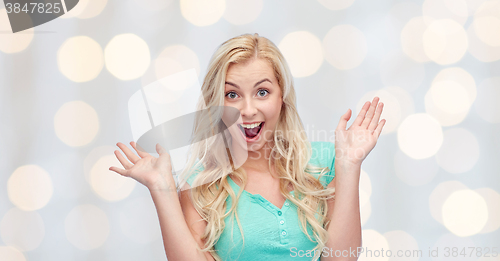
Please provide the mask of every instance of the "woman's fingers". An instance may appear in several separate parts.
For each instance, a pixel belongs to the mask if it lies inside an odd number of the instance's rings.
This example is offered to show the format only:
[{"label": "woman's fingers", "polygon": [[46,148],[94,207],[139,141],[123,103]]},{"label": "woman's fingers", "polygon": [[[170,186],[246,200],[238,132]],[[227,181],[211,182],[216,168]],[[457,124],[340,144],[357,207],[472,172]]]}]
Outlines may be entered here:
[{"label": "woman's fingers", "polygon": [[377,126],[378,126],[380,117],[383,109],[383,103],[379,103],[379,104],[376,110],[375,114],[368,127],[368,129],[373,131]]},{"label": "woman's fingers", "polygon": [[363,106],[360,112],[355,120],[351,126],[356,126],[356,127],[361,125],[364,119],[368,109],[369,109],[370,104],[371,103],[367,101]]},{"label": "woman's fingers", "polygon": [[116,144],[118,145],[117,146],[123,151],[126,156],[131,162],[135,164],[140,158],[135,154],[126,146],[120,142]]},{"label": "woman's fingers", "polygon": [[115,172],[116,172],[121,175],[124,176],[128,177],[127,171],[123,169],[121,169],[113,166],[108,169]]},{"label": "woman's fingers", "polygon": [[131,145],[141,158],[145,157],[150,156],[150,154],[142,150],[137,149],[137,145],[136,142],[132,141],[133,142],[130,142]]},{"label": "woman's fingers", "polygon": [[349,108],[348,110],[345,114],[341,116],[337,129],[338,130],[346,130],[346,126],[348,121],[350,118],[351,114],[351,110]]},{"label": "woman's fingers", "polygon": [[373,101],[372,101],[371,105],[368,110],[365,117],[362,122],[361,126],[363,129],[367,129],[374,116],[375,110],[376,110],[379,99],[378,97],[374,97]]},{"label": "woman's fingers", "polygon": [[128,169],[132,167],[134,165],[132,164],[128,161],[128,160],[124,158],[118,150],[115,150],[114,153],[117,158],[125,169]]},{"label": "woman's fingers", "polygon": [[383,118],[380,122],[380,124],[378,124],[376,129],[375,129],[373,133],[377,138],[377,140],[380,135],[382,130],[382,129],[386,122],[385,118],[384,120]]}]

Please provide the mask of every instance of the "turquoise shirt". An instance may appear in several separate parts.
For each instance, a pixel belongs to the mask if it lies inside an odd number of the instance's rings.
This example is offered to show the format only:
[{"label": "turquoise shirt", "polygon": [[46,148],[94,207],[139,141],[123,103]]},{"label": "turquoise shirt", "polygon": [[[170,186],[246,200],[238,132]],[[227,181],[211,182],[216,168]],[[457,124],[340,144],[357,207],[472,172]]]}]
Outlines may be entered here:
[{"label": "turquoise shirt", "polygon": [[[264,260],[312,260],[314,254],[311,250],[318,244],[309,240],[302,230],[297,211],[297,206],[287,199],[281,209],[271,203],[259,194],[251,194],[244,189],[237,205],[237,212],[244,235],[244,247],[239,227],[233,214],[225,218],[225,228],[214,248],[224,261],[235,260],[245,261]],[[334,167],[335,153],[334,144],[330,142],[311,142],[312,154],[309,163],[315,166],[328,167],[331,171],[323,175],[319,179],[325,188],[335,176]],[[228,181],[237,196],[240,187],[228,176]],[[191,185],[198,172],[188,178],[187,183]],[[228,208],[232,203],[232,199],[230,195],[226,200]],[[314,241],[313,231],[307,226],[309,234]],[[318,177],[320,173],[311,174]],[[291,191],[292,197],[295,191]]]}]

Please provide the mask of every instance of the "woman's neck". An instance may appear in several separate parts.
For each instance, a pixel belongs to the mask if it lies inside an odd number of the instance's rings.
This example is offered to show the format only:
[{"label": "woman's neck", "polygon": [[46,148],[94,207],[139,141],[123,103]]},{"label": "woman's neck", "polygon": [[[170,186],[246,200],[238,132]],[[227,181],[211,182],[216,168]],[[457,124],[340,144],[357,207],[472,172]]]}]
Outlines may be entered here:
[{"label": "woman's neck", "polygon": [[241,147],[237,148],[233,148],[233,156],[236,156],[235,165],[236,168],[242,167],[246,170],[257,170],[260,172],[264,172],[269,173],[269,160],[270,154],[272,150],[271,144],[267,143],[259,150],[255,151],[249,151],[242,148]]}]

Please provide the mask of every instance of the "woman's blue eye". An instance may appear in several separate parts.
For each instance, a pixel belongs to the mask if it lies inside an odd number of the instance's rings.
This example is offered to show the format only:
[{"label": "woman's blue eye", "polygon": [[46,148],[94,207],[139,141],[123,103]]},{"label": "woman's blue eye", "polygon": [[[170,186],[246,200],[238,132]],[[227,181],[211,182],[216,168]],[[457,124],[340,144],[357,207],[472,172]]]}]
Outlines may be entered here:
[{"label": "woman's blue eye", "polygon": [[263,95],[260,96],[262,97],[266,96],[264,95],[270,92],[264,89],[262,89],[257,92],[260,94],[264,93],[263,94]]},{"label": "woman's blue eye", "polygon": [[226,97],[228,97],[232,99],[237,98],[235,97],[230,97],[231,94],[236,95],[238,95],[234,92],[228,92],[226,95]]}]

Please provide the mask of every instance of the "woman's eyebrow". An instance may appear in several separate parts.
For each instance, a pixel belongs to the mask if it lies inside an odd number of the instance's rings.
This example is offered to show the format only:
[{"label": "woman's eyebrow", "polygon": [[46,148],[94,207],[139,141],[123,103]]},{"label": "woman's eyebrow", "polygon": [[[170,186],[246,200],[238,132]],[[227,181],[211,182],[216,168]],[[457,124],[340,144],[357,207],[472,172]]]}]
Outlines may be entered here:
[{"label": "woman's eyebrow", "polygon": [[[264,78],[266,79],[263,79],[258,82],[254,85],[254,88],[257,87],[257,86],[265,81],[267,81],[271,83],[272,85],[272,83],[268,78]],[[233,83],[229,82],[226,81],[225,84],[228,84],[234,86],[234,87],[239,89],[239,86]]]}]

